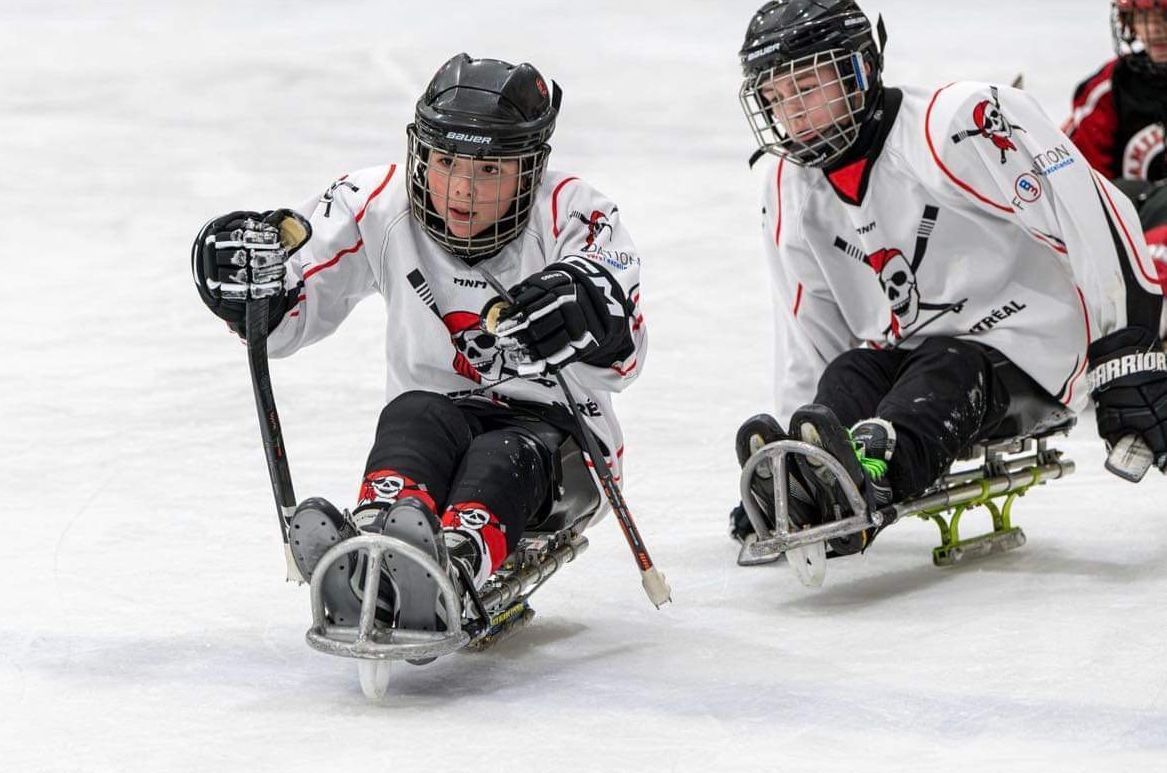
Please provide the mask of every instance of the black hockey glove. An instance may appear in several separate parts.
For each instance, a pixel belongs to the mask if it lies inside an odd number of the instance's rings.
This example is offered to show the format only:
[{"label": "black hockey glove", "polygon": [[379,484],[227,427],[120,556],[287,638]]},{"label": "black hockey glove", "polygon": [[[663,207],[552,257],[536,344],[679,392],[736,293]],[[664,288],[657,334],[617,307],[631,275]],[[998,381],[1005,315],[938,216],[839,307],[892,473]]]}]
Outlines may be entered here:
[{"label": "black hockey glove", "polygon": [[285,290],[286,261],[307,242],[311,235],[311,226],[301,215],[287,208],[263,213],[239,211],[215,218],[202,227],[192,247],[192,273],[201,298],[211,311],[226,322],[239,335],[244,338],[247,299],[269,298],[268,315],[268,331],[273,330],[294,302],[296,295]]},{"label": "black hockey glove", "polygon": [[497,297],[487,304],[482,315],[488,325],[499,337],[505,347],[508,339],[521,356],[517,368],[520,375],[539,375],[556,370],[576,360],[604,368],[631,355],[633,348],[626,301],[622,288],[605,270],[583,259],[569,259],[554,263],[509,289],[512,303]]},{"label": "black hockey glove", "polygon": [[1132,435],[1142,440],[1150,451],[1154,464],[1162,471],[1167,472],[1167,357],[1157,336],[1142,327],[1126,327],[1092,342],[1088,351],[1090,367],[1088,381],[1095,404],[1099,434],[1111,448],[1125,437]]}]

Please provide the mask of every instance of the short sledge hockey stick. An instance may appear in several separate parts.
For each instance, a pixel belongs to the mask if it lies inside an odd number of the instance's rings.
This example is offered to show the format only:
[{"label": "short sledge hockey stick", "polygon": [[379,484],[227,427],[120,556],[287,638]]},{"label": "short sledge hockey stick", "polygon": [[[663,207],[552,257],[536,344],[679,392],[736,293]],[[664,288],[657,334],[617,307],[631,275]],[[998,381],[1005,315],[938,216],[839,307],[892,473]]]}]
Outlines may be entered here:
[{"label": "short sledge hockey stick", "polygon": [[247,300],[245,321],[249,367],[266,461],[275,501],[286,561],[287,580],[301,583],[306,582],[294,561],[289,543],[288,522],[297,506],[269,372],[267,345],[269,298]]},{"label": "short sledge hockey stick", "polygon": [[[585,422],[573,394],[568,386],[561,370],[554,367],[553,372],[562,391],[584,443],[586,453],[591,457],[593,466],[607,500],[620,525],[640,570],[643,587],[651,602],[658,608],[671,601],[671,590],[663,573],[655,567],[620,489],[616,484],[609,463],[601,451],[597,439]],[[506,288],[491,274],[480,268],[480,273],[503,299],[506,305],[513,305],[514,300]],[[483,323],[488,332],[494,333],[503,304],[499,303],[484,318]]]}]

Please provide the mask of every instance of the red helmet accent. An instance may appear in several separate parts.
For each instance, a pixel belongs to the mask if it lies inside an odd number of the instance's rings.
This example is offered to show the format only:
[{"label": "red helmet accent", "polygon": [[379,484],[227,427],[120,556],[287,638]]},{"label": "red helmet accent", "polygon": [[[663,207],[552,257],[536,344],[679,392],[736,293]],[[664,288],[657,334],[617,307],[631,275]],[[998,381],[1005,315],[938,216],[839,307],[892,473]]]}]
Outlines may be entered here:
[{"label": "red helmet accent", "polygon": [[1167,10],[1167,0],[1113,0],[1114,7],[1121,11],[1164,9]]}]

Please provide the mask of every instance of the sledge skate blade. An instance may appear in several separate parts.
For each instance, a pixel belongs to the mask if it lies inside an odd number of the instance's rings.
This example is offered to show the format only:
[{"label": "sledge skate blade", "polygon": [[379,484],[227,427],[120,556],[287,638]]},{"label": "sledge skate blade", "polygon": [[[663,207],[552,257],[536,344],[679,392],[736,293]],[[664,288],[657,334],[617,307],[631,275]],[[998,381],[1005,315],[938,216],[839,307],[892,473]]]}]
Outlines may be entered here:
[{"label": "sledge skate blade", "polygon": [[826,551],[825,542],[818,542],[803,546],[790,548],[786,553],[788,562],[792,570],[802,585],[806,587],[821,587],[825,579],[826,569]]},{"label": "sledge skate blade", "polygon": [[1014,527],[1004,531],[992,532],[956,542],[952,544],[939,546],[933,549],[933,564],[939,567],[955,566],[967,562],[983,558],[996,553],[1004,552],[1021,547],[1026,543],[1026,536],[1020,527]]},{"label": "sledge skate blade", "polygon": [[354,557],[332,563],[325,568],[322,563],[323,556],[331,549],[342,542],[342,535],[329,518],[315,510],[302,510],[292,517],[288,523],[289,547],[296,566],[302,576],[314,580],[314,575],[324,570],[321,580],[321,591],[324,603],[336,625],[356,625],[360,615],[360,603],[350,584]]},{"label": "sledge skate blade", "polygon": [[358,672],[358,678],[364,695],[371,701],[378,701],[384,698],[388,688],[391,674],[390,667],[391,661],[385,660],[370,660],[364,659],[357,662]]}]

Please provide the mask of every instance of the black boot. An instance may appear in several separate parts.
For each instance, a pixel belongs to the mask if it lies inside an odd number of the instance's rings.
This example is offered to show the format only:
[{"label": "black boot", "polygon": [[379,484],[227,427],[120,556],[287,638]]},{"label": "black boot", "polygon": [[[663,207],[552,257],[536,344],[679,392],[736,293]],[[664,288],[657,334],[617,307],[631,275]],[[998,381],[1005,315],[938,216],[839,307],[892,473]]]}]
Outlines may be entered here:
[{"label": "black boot", "polygon": [[894,497],[888,478],[888,468],[896,445],[896,434],[893,425],[884,419],[874,418],[858,422],[851,428],[851,436],[865,472],[872,504],[877,509],[893,503]]},{"label": "black boot", "polygon": [[[871,448],[873,456],[868,457],[865,445],[854,440],[851,432],[843,426],[830,408],[812,403],[799,409],[792,418],[792,429],[803,441],[823,448],[843,465],[846,472],[863,497],[869,512],[892,503],[892,492],[886,481],[887,464],[884,455],[889,458],[894,445],[894,432],[889,424],[880,420],[869,420],[856,425]],[[823,464],[805,456],[798,456],[798,462],[805,477],[814,487],[819,504],[830,517],[837,520],[853,515],[849,501],[834,474]],[[869,529],[852,535],[828,540],[827,545],[837,555],[848,555],[864,550],[874,536],[874,529]]]},{"label": "black boot", "polygon": [[[299,504],[288,524],[288,536],[293,558],[303,577],[307,580],[311,579],[322,556],[337,543],[357,535],[357,530],[347,518],[324,498],[310,498]],[[328,615],[335,625],[354,626],[359,622],[360,599],[353,589],[353,579],[356,562],[351,554],[334,563],[322,585],[322,596]]]},{"label": "black boot", "polygon": [[[766,445],[789,437],[775,418],[767,414],[760,414],[747,419],[738,430],[735,440],[735,449],[739,465],[744,466],[754,452]],[[797,465],[787,465],[787,490],[790,516],[795,526],[810,526],[821,522],[822,518]],[[774,499],[773,472],[768,459],[757,466],[750,482],[750,489],[756,503],[763,513],[766,525],[773,530],[776,520],[776,504]],[[748,517],[743,506],[739,504],[730,513],[730,535],[741,543],[755,531]]]}]

